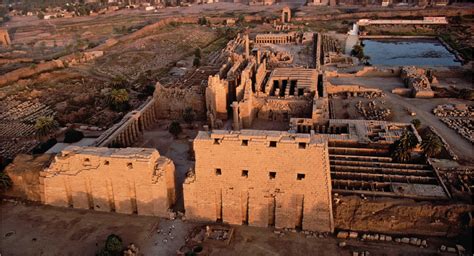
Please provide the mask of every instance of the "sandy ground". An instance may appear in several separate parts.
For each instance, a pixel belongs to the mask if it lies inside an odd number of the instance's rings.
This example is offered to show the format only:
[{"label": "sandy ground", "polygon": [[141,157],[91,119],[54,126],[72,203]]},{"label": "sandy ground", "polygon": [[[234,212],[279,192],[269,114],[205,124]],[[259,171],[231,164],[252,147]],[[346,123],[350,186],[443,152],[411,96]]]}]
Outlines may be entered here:
[{"label": "sandy ground", "polygon": [[[441,104],[468,104],[472,103],[466,100],[450,98],[437,98],[429,99],[409,98],[396,95],[391,93],[391,90],[396,87],[403,87],[402,79],[389,77],[360,77],[356,78],[332,78],[329,80],[335,84],[356,84],[364,86],[382,89],[386,95],[384,98],[391,107],[393,114],[392,121],[401,122],[409,122],[415,118],[419,119],[423,125],[428,125],[434,127],[448,143],[460,159],[470,163],[474,163],[474,146],[467,140],[460,135],[454,130],[450,128],[442,122],[432,113],[432,109]],[[410,116],[406,110],[407,108],[416,113],[416,116]]]},{"label": "sandy ground", "polygon": [[[142,255],[176,255],[176,251],[184,244],[186,235],[199,224],[180,220],[168,220],[152,217],[98,212],[90,210],[83,210],[53,207],[49,206],[16,205],[9,202],[1,202],[0,206],[1,214],[0,237],[0,254],[9,256],[22,255],[94,255],[103,245],[108,234],[114,233],[122,237],[125,246],[132,242],[139,247]],[[331,255],[340,255],[349,256],[354,251],[368,251],[373,255],[443,255],[436,252],[441,244],[454,245],[448,241],[444,241],[439,238],[427,238],[429,247],[424,249],[414,246],[398,244],[394,242],[366,242],[355,240],[345,240],[347,244],[343,249],[338,246],[339,240],[332,236],[324,238],[307,238],[301,233],[287,233],[282,237],[274,234],[271,228],[259,228],[244,226],[235,226],[234,237],[229,245],[212,246],[210,255]]]}]

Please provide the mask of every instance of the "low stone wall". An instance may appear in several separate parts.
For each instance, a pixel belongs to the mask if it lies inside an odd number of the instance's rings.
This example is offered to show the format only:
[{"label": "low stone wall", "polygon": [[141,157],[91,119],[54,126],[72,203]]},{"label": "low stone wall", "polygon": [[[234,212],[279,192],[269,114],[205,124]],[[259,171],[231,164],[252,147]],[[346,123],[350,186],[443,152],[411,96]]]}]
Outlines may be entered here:
[{"label": "low stone wall", "polygon": [[415,9],[411,7],[404,9],[399,8],[395,9],[390,9],[388,8],[371,11],[354,13],[330,14],[322,15],[315,15],[307,17],[296,17],[292,19],[295,21],[310,21],[333,20],[345,20],[356,19],[371,18],[375,17],[380,18],[403,17],[411,17],[434,16],[444,16],[449,17],[463,15],[474,15],[474,9],[470,8],[460,8],[448,6],[441,8],[425,8]]},{"label": "low stone wall", "polygon": [[18,80],[54,70],[63,68],[81,63],[85,63],[93,60],[103,55],[103,51],[86,51],[88,52],[70,54],[62,57],[58,59],[49,61],[42,63],[37,64],[33,64],[30,66],[17,69],[0,76],[0,87]]},{"label": "low stone wall", "polygon": [[339,229],[369,232],[377,232],[389,234],[406,234],[436,236],[443,236],[447,235],[454,236],[460,233],[463,229],[462,218],[468,213],[474,211],[474,206],[466,204],[456,203],[418,202],[414,200],[406,199],[380,198],[376,199],[363,199],[358,196],[349,196],[347,197],[340,197],[334,200],[334,216],[335,228]]}]

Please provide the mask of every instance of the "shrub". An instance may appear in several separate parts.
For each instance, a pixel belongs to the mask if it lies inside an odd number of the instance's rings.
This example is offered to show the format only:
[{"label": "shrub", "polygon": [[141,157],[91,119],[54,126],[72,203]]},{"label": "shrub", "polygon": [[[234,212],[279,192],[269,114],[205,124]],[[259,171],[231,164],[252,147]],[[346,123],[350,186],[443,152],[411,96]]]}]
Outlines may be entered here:
[{"label": "shrub", "polygon": [[96,255],[101,256],[119,256],[123,255],[123,246],[122,239],[118,235],[112,234],[107,237],[104,248]]},{"label": "shrub", "polygon": [[417,130],[421,125],[421,121],[418,119],[413,119],[411,122],[414,126]]},{"label": "shrub", "polygon": [[182,129],[180,123],[176,121],[174,121],[170,124],[169,128],[169,132],[175,137],[177,137],[182,131]]},{"label": "shrub", "polygon": [[43,137],[48,135],[58,130],[59,126],[58,122],[51,116],[41,116],[36,120],[35,127],[35,132],[38,137]]},{"label": "shrub", "polygon": [[195,115],[194,111],[191,107],[187,107],[184,111],[183,116],[184,121],[189,124],[190,124],[194,121],[195,117]]},{"label": "shrub", "polygon": [[64,143],[72,143],[80,141],[83,137],[84,139],[84,134],[81,132],[74,129],[68,129],[65,133]]}]

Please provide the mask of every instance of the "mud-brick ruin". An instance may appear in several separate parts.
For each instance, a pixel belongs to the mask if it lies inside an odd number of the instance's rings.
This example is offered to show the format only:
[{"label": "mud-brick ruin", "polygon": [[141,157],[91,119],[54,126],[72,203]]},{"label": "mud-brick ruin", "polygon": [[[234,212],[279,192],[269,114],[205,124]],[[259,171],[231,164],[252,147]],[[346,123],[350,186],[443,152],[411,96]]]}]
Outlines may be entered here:
[{"label": "mud-brick ruin", "polygon": [[274,226],[278,228],[298,228],[326,232],[332,232],[334,228],[332,215],[331,190],[328,149],[326,141],[319,137],[311,136],[307,134],[292,134],[287,132],[271,131],[243,130],[239,132],[231,131],[200,132],[194,141],[194,148],[196,155],[196,163],[194,172],[189,175],[185,181],[184,187],[186,214],[188,218],[199,220],[216,221],[220,220],[232,224],[245,224],[261,227]]},{"label": "mud-brick ruin", "polygon": [[111,211],[120,213],[159,216],[163,217],[167,216],[167,211],[175,201],[175,170],[173,162],[169,159],[162,156],[155,149],[133,148],[114,149],[108,148],[82,147],[69,147],[56,156],[49,168],[45,169],[41,174],[43,189],[42,201],[46,204],[57,206],[85,209],[93,209],[99,211]]}]

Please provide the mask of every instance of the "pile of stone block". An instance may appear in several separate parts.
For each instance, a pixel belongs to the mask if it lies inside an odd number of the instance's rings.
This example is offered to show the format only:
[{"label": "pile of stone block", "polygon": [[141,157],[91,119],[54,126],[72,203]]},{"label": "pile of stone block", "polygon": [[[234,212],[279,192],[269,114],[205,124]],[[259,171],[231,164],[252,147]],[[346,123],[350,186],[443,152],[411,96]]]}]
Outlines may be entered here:
[{"label": "pile of stone block", "polygon": [[451,104],[445,104],[443,105],[439,105],[433,109],[433,114],[439,117],[442,122],[443,122],[449,127],[455,130],[462,136],[474,144],[474,105],[458,104],[455,105]]},{"label": "pile of stone block", "polygon": [[383,106],[378,106],[376,101],[370,101],[366,106],[360,101],[356,102],[356,107],[358,111],[361,115],[363,115],[366,120],[381,120],[381,121],[385,120],[389,117],[391,113],[390,109]]},{"label": "pile of stone block", "polygon": [[[418,98],[430,98],[434,97],[434,93],[431,88],[430,80],[426,74],[426,71],[423,69],[417,68],[413,66],[409,66],[401,68],[401,77],[405,84],[408,88],[412,89],[412,96]],[[433,76],[431,75],[431,76],[433,80]]]},{"label": "pile of stone block", "polygon": [[474,117],[474,105],[470,106],[468,106],[465,104],[455,104],[457,105],[449,104],[442,104],[444,105],[439,105],[435,108],[433,110],[433,114],[434,114],[439,117]]}]

